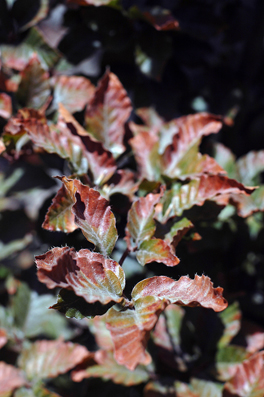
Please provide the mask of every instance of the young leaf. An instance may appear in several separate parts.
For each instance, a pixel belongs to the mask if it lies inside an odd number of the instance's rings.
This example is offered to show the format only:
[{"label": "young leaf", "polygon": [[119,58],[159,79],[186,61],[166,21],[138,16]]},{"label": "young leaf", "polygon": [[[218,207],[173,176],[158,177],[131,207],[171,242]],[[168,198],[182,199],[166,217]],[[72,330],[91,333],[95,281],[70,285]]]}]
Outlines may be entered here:
[{"label": "young leaf", "polygon": [[123,290],[125,286],[125,276],[121,267],[113,260],[104,258],[101,254],[84,249],[77,252],[72,248],[66,247],[60,248],[56,247],[44,254],[36,257],[36,261],[38,270],[37,274],[40,281],[44,283],[51,289],[57,287],[72,289],[76,295],[82,297],[89,303],[93,303],[97,301],[105,305],[111,302],[121,303],[123,300]]},{"label": "young leaf", "polygon": [[125,132],[124,125],[130,115],[132,109],[130,100],[127,95],[127,94],[117,76],[107,71],[99,83],[94,96],[87,107],[85,116],[86,128],[93,137],[102,143],[105,148],[113,153],[114,157],[118,157],[125,149],[123,142]]},{"label": "young leaf", "polygon": [[181,215],[183,211],[190,208],[195,205],[202,206],[207,199],[211,199],[225,194],[229,194],[233,193],[238,194],[250,194],[255,189],[243,186],[242,184],[225,176],[215,175],[203,175],[198,179],[194,180],[184,185],[175,184],[170,191],[166,191],[161,200],[163,207],[162,213],[157,213],[157,219],[163,223],[164,223],[171,217],[177,216]]},{"label": "young leaf", "polygon": [[51,206],[49,208],[44,221],[42,225],[43,228],[52,231],[62,231],[66,233],[72,232],[78,228],[74,221],[75,216],[72,211],[72,207],[74,203],[70,195],[63,184],[59,190],[54,198],[53,198]]},{"label": "young leaf", "polygon": [[134,304],[134,310],[130,309],[119,311],[114,307],[110,309],[107,315],[107,325],[110,330],[115,349],[115,358],[119,364],[123,364],[129,369],[134,369],[139,363],[147,365],[150,361],[150,357],[145,350],[150,332],[154,327],[160,314],[168,304],[173,303],[192,307],[199,306],[210,308],[216,311],[224,310],[227,306],[227,302],[222,296],[222,288],[214,288],[209,278],[204,276],[196,276],[194,280],[189,279],[189,277],[181,277],[177,282],[167,277],[159,276],[146,279],[138,283],[134,288],[132,292],[132,301]]},{"label": "young leaf", "polygon": [[87,349],[83,346],[69,342],[64,342],[60,340],[53,341],[41,340],[30,345],[22,351],[18,361],[19,366],[26,374],[29,380],[52,378],[56,377],[60,374],[65,373],[87,358],[90,354]]},{"label": "young leaf", "polygon": [[91,82],[87,78],[79,76],[59,76],[53,78],[52,83],[54,88],[53,97],[52,109],[56,109],[59,103],[61,102],[69,112],[73,113],[82,110],[86,104],[90,101],[94,94],[95,88]]},{"label": "young leaf", "polygon": [[27,383],[21,370],[18,369],[11,365],[9,365],[4,362],[0,362],[0,397],[6,397],[10,396],[13,390],[26,384]]},{"label": "young leaf", "polygon": [[222,336],[218,342],[218,348],[220,349],[229,344],[235,335],[239,332],[241,325],[241,317],[242,315],[237,302],[236,302],[231,305],[223,312],[219,314],[219,316],[225,328]]},{"label": "young leaf", "polygon": [[0,117],[7,119],[12,116],[12,104],[11,97],[8,95],[4,93],[0,93]]},{"label": "young leaf", "polygon": [[193,146],[197,146],[203,136],[218,132],[221,128],[222,124],[219,117],[205,113],[200,113],[193,115],[185,116],[175,120],[175,122],[179,129],[178,133],[174,135],[172,144],[167,147],[162,158],[162,166],[164,174],[172,178],[178,176],[177,171],[179,163],[183,160],[186,155]]},{"label": "young leaf", "polygon": [[247,360],[237,366],[234,376],[229,382],[225,384],[224,391],[224,397],[225,395],[225,391],[229,391],[229,394],[241,397],[262,397],[264,393],[264,356],[263,352],[259,352],[252,356]]},{"label": "young leaf", "polygon": [[160,239],[154,239],[143,241],[139,246],[136,255],[137,259],[142,266],[148,263],[155,262],[163,263],[168,266],[175,266],[179,263],[179,259],[174,255],[169,244],[167,244],[164,240]]},{"label": "young leaf", "polygon": [[170,230],[165,236],[165,242],[172,245],[170,246],[175,249],[180,241],[183,237],[190,229],[194,227],[194,226],[191,221],[186,218],[182,218],[181,220],[174,223]]},{"label": "young leaf", "polygon": [[72,374],[72,379],[77,382],[79,382],[86,378],[95,377],[99,377],[105,380],[111,379],[114,383],[119,384],[126,386],[132,386],[147,381],[149,377],[147,370],[143,367],[138,367],[132,371],[121,365],[117,364],[111,352],[108,352],[104,350],[100,350],[95,353],[94,359],[99,364],[91,366],[84,370],[74,371]]},{"label": "young leaf", "polygon": [[94,244],[99,251],[105,256],[110,255],[115,245],[118,236],[115,224],[115,218],[110,208],[108,201],[101,196],[99,192],[82,184],[79,180],[70,180],[63,176],[62,180],[68,192],[74,201],[74,204],[72,210],[75,216],[75,222],[78,227],[80,227],[87,240]]},{"label": "young leaf", "polygon": [[131,208],[128,213],[127,223],[126,230],[126,236],[125,238],[129,248],[131,250],[135,249],[142,241],[150,239],[154,235],[156,228],[154,219],[153,219],[155,211],[154,210],[155,206],[159,201],[163,192],[158,194],[149,194],[145,197],[140,198],[132,204]]},{"label": "young leaf", "polygon": [[42,107],[47,101],[49,97],[50,93],[50,89],[49,76],[47,72],[42,67],[37,55],[33,55],[29,62],[23,71],[21,71],[21,81],[18,88],[16,95],[19,102],[22,106],[32,108],[38,109]]}]

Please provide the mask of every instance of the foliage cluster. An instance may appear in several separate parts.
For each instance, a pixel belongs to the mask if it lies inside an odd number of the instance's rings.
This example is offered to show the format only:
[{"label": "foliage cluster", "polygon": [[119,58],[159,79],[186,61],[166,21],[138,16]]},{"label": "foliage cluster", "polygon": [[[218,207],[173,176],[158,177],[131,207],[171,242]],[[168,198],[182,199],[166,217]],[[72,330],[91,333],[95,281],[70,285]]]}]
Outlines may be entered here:
[{"label": "foliage cluster", "polygon": [[[1,31],[0,110],[2,133],[0,143],[1,158],[0,219],[4,232],[1,236],[0,379],[0,396],[31,397],[67,395],[131,395],[149,397],[168,396],[191,397],[216,396],[256,397],[264,395],[263,262],[263,209],[264,186],[261,179],[264,168],[264,150],[251,150],[238,158],[220,141],[222,130],[231,132],[236,123],[237,107],[231,107],[220,116],[210,113],[203,98],[193,101],[194,114],[170,116],[170,111],[158,112],[148,98],[138,99],[146,83],[160,86],[173,53],[173,46],[188,27],[177,20],[173,9],[105,0],[69,0],[66,4],[41,0],[32,7],[22,7],[22,0],[2,2]],[[118,56],[122,67],[140,76],[134,89],[119,75]],[[111,65],[105,71],[92,73],[89,64],[80,62],[87,58],[102,66]],[[33,264],[34,254],[37,268],[37,281]],[[185,9],[179,2],[179,16]],[[57,287],[57,299],[51,292]],[[110,380],[105,387],[100,380]]]}]

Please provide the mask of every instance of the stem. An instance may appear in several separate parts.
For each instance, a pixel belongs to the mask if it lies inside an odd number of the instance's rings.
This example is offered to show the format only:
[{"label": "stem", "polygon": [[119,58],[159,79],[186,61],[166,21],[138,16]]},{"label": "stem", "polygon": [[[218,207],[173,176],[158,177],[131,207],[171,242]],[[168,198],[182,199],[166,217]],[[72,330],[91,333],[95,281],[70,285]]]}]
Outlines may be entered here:
[{"label": "stem", "polygon": [[127,248],[124,252],[121,258],[120,257],[119,265],[122,266],[124,261],[125,261],[125,260],[129,253],[129,249]]}]

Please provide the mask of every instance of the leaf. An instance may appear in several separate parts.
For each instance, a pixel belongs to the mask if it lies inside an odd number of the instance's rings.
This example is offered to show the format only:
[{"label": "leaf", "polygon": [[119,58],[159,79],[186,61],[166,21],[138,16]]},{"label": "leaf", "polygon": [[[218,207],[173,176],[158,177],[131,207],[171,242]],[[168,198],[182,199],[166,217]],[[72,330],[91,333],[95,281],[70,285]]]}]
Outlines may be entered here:
[{"label": "leaf", "polygon": [[48,15],[49,7],[49,1],[47,0],[40,0],[40,3],[39,8],[36,14],[32,20],[22,27],[22,31],[23,31],[35,25],[43,19]]},{"label": "leaf", "polygon": [[0,328],[0,329],[0,349],[6,344],[8,340],[7,334],[5,330],[6,329]]},{"label": "leaf", "polygon": [[98,6],[96,7],[101,6],[108,5],[108,4],[113,2],[113,0],[68,0],[68,3],[72,4],[76,4],[84,6],[91,6],[89,5]]},{"label": "leaf", "polygon": [[135,176],[134,172],[131,171],[126,169],[121,169],[123,170],[117,170],[117,171],[106,184],[103,185],[102,190],[102,194],[108,198],[113,195],[116,194],[122,194],[129,197],[130,200],[132,201],[134,194],[138,189],[138,183],[135,182]]},{"label": "leaf", "polygon": [[258,174],[264,171],[264,150],[259,150],[261,151],[251,151],[244,156],[240,158],[239,159],[236,164],[237,170],[239,177],[239,179],[243,184],[254,185],[254,180]]},{"label": "leaf", "polygon": [[44,221],[42,225],[43,228],[52,231],[61,231],[67,233],[72,232],[78,228],[74,221],[74,215],[72,211],[72,207],[74,203],[70,195],[63,184],[59,190],[54,198],[53,198],[51,206],[49,208]]},{"label": "leaf", "polygon": [[172,303],[184,306],[194,307],[201,306],[205,308],[211,308],[216,312],[224,310],[227,306],[227,302],[222,295],[223,289],[219,287],[213,289],[213,285],[209,277],[196,275],[194,281],[187,276],[181,277],[177,282],[172,279],[164,276],[156,276],[141,281],[133,288],[132,295],[133,300],[136,301],[144,297],[151,296],[155,296],[156,299],[165,299],[168,303]]},{"label": "leaf", "polygon": [[0,397],[8,397],[11,393],[13,390],[26,384],[26,381],[23,375],[22,371],[21,371],[13,366],[9,365],[4,362],[0,362]]},{"label": "leaf", "polygon": [[162,158],[162,165],[163,173],[171,178],[177,177],[179,173],[179,165],[191,148],[199,144],[203,136],[218,132],[221,128],[222,124],[219,117],[206,113],[200,113],[193,115],[185,116],[175,120],[175,124],[179,129],[178,133],[174,135],[172,144],[167,147]]},{"label": "leaf", "polygon": [[0,243],[0,260],[3,260],[15,254],[16,252],[21,251],[32,242],[32,235],[27,234],[24,238],[20,239],[14,240],[6,244],[4,244],[1,240]]},{"label": "leaf", "polygon": [[86,110],[85,117],[86,128],[93,137],[102,143],[105,148],[113,153],[114,157],[118,157],[125,149],[123,142],[125,132],[124,125],[130,115],[132,109],[130,99],[129,99],[125,90],[116,75],[107,71],[99,83],[94,96],[88,105]]},{"label": "leaf", "polygon": [[219,349],[216,355],[216,367],[218,374],[217,378],[222,381],[226,381],[232,378],[236,371],[237,366],[243,362],[243,361],[249,357],[249,353],[242,347],[233,345],[229,345]]},{"label": "leaf", "polygon": [[148,382],[144,389],[144,397],[163,397],[161,396],[168,397],[175,397],[175,388],[171,385],[169,385],[157,382],[158,381],[151,381],[149,382]]},{"label": "leaf", "polygon": [[250,194],[254,188],[249,188],[244,186],[240,183],[225,176],[215,175],[202,175],[199,179],[193,180],[188,183],[183,185],[175,184],[172,187],[171,191],[166,191],[161,201],[162,207],[163,205],[162,213],[157,213],[157,219],[164,224],[170,217],[180,216],[184,210],[188,209],[195,205],[202,206],[206,200],[223,195],[224,194],[229,194],[233,193],[238,194]]},{"label": "leaf", "polygon": [[175,249],[180,241],[183,237],[190,229],[194,227],[194,226],[191,221],[186,218],[182,218],[182,219],[174,223],[170,230],[165,236],[165,241],[169,244]]},{"label": "leaf", "polygon": [[214,144],[214,157],[216,161],[228,174],[229,178],[235,179],[239,179],[238,178],[237,168],[235,163],[236,162],[236,158],[235,156],[230,149],[226,147],[222,144],[218,142]]},{"label": "leaf", "polygon": [[247,347],[247,351],[251,353],[255,353],[255,352],[264,348],[264,332],[256,332],[254,333],[246,336]]},{"label": "leaf", "polygon": [[159,156],[158,152],[159,148],[159,140],[157,136],[146,131],[145,131],[128,140],[131,146],[139,169],[139,178],[141,179],[145,178],[150,181],[155,181],[159,179],[160,171]]},{"label": "leaf", "polygon": [[107,316],[105,315],[103,316],[96,316],[92,319],[88,320],[89,322],[89,329],[95,337],[97,345],[102,349],[105,350],[112,351],[113,349],[113,344],[110,333],[106,326],[106,322]]},{"label": "leaf", "polygon": [[116,169],[116,164],[111,152],[105,150],[100,142],[95,142],[83,128],[69,112],[60,103],[59,108],[59,122],[64,128],[66,127],[75,135],[80,138],[85,149],[85,157],[87,158],[89,167],[93,175],[95,185],[99,185],[102,184],[108,180],[114,173]]},{"label": "leaf", "polygon": [[130,309],[119,311],[114,307],[110,309],[107,315],[107,326],[111,333],[115,349],[115,358],[118,363],[125,365],[128,369],[133,370],[139,363],[147,365],[150,361],[150,357],[145,351],[150,332],[154,327],[160,314],[168,304],[174,303],[191,307],[200,306],[212,309],[216,311],[220,311],[225,309],[227,305],[226,301],[222,296],[222,288],[214,288],[209,278],[204,276],[195,276],[194,281],[185,276],[176,281],[164,276],[159,276],[146,279],[138,283],[134,288],[132,292],[132,301],[134,304],[134,310]]},{"label": "leaf", "polygon": [[76,225],[81,228],[82,231],[87,240],[94,244],[99,251],[105,256],[110,255],[115,245],[118,236],[115,224],[115,217],[110,208],[108,201],[101,196],[99,192],[82,184],[79,180],[71,180],[63,176],[62,180],[67,190],[75,202],[72,208],[72,212],[74,213]]},{"label": "leaf", "polygon": [[0,117],[7,119],[12,116],[12,104],[11,97],[8,95],[4,93],[0,93]]},{"label": "leaf", "polygon": [[242,315],[237,302],[234,302],[233,304],[228,307],[225,311],[219,314],[219,316],[224,326],[224,330],[223,334],[218,342],[217,346],[220,349],[228,345],[236,334],[239,332],[241,325],[241,317]]},{"label": "leaf", "polygon": [[191,384],[189,385],[186,384],[181,382],[175,382],[175,386],[176,392],[178,397],[222,397],[222,385],[214,382],[206,381],[198,379],[192,378],[191,380]]},{"label": "leaf", "polygon": [[32,389],[26,388],[24,387],[19,389],[14,393],[14,397],[60,397],[58,394],[51,391],[45,388],[37,383],[37,385]]},{"label": "leaf", "polygon": [[229,382],[225,384],[224,391],[225,396],[225,391],[229,391],[233,395],[241,397],[262,397],[264,392],[264,365],[263,352],[259,352],[252,356],[247,360],[237,366],[234,376]]},{"label": "leaf", "polygon": [[158,300],[151,296],[135,301],[135,310],[128,309],[124,311],[117,311],[114,307],[110,309],[107,315],[107,327],[110,331],[115,350],[114,356],[118,364],[123,365],[130,370],[134,370],[138,364],[148,365],[151,361],[151,357],[145,350],[151,329],[153,329],[158,319],[159,314],[164,310],[165,304],[162,300]]},{"label": "leaf", "polygon": [[128,213],[127,220],[126,231],[125,229],[126,235],[125,239],[127,243],[130,250],[136,249],[142,241],[150,239],[154,235],[156,228],[154,219],[155,207],[159,201],[163,193],[163,189],[160,194],[154,194],[150,193],[145,197],[140,198],[132,204],[131,208]]},{"label": "leaf", "polygon": [[69,342],[64,342],[60,340],[50,341],[42,340],[34,343],[23,349],[18,361],[19,367],[24,370],[29,380],[53,378],[70,370],[89,356],[88,350],[83,346]]},{"label": "leaf", "polygon": [[111,302],[121,303],[123,300],[123,291],[125,284],[125,276],[121,267],[113,260],[104,258],[101,254],[84,249],[77,252],[72,248],[66,247],[60,248],[56,247],[44,254],[36,257],[36,261],[38,270],[37,274],[40,281],[44,283],[51,289],[57,287],[64,288],[68,288],[74,291],[76,295],[82,297],[89,303],[93,303],[97,301],[105,305]]},{"label": "leaf", "polygon": [[46,70],[55,65],[55,63],[59,61],[60,56],[58,52],[47,44],[39,30],[36,28],[31,28],[27,36],[22,43],[16,46],[6,45],[0,45],[1,53],[1,58],[4,65],[12,69],[18,70],[20,71],[24,70],[31,58],[32,58],[33,54],[37,53],[42,67]]},{"label": "leaf", "polygon": [[262,185],[254,191],[250,196],[246,196],[242,195],[234,194],[229,195],[228,200],[236,207],[237,213],[241,217],[245,218],[255,213],[260,211],[264,212],[264,185]]},{"label": "leaf", "polygon": [[148,263],[154,262],[159,262],[164,264],[168,266],[176,266],[180,262],[178,258],[174,255],[169,244],[168,244],[163,240],[154,238],[150,240],[143,241],[140,245],[136,254],[137,259],[142,266]]},{"label": "leaf", "polygon": [[169,10],[163,9],[159,7],[155,7],[149,12],[145,12],[142,14],[145,19],[152,25],[154,26],[156,30],[161,31],[175,30],[179,30],[179,23],[173,16],[170,12]]},{"label": "leaf", "polygon": [[21,76],[21,81],[18,88],[16,95],[19,102],[22,106],[26,106],[32,108],[38,109],[42,107],[47,101],[49,97],[50,93],[50,89],[49,76],[47,72],[42,67],[37,55],[32,55],[32,57],[27,65],[24,70],[20,72]]},{"label": "leaf", "polygon": [[77,382],[79,382],[86,378],[95,377],[99,377],[105,380],[111,379],[114,383],[119,384],[126,386],[131,386],[139,384],[148,380],[149,376],[147,370],[143,367],[138,367],[132,371],[121,365],[117,364],[113,357],[112,353],[104,350],[100,350],[95,353],[95,361],[99,364],[88,367],[86,370],[74,371],[72,374],[72,379]]},{"label": "leaf", "polygon": [[79,76],[65,76],[61,75],[53,78],[52,82],[53,88],[54,86],[52,109],[56,109],[61,101],[67,110],[72,113],[83,110],[84,106],[90,101],[94,94],[95,88],[93,84],[87,78]]}]

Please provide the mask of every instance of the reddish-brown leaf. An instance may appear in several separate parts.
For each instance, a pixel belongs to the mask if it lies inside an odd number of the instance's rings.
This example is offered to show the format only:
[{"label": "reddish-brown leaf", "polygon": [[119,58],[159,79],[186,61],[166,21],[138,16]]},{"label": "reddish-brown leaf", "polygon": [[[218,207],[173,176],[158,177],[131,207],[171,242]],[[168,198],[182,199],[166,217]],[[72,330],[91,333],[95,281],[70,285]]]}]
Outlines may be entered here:
[{"label": "reddish-brown leaf", "polygon": [[112,195],[118,193],[118,194],[122,194],[129,197],[130,200],[132,201],[134,194],[138,189],[138,184],[135,180],[135,173],[131,171],[126,169],[122,169],[117,171],[107,183],[103,185],[102,190],[103,195],[107,198],[108,198]]},{"label": "reddish-brown leaf", "polygon": [[8,339],[6,331],[4,328],[0,328],[0,349],[7,343]]},{"label": "reddish-brown leaf", "polygon": [[255,353],[255,352],[264,348],[264,332],[256,332],[250,335],[247,335],[246,339],[247,345],[247,351],[249,351],[251,353]]},{"label": "reddish-brown leaf", "polygon": [[73,113],[82,110],[86,104],[90,101],[93,96],[95,91],[95,87],[87,78],[79,76],[60,76],[53,78],[52,83],[54,88],[53,97],[53,101],[52,108],[57,108],[59,103],[61,102],[69,112]]},{"label": "reddish-brown leaf", "polygon": [[59,190],[54,198],[53,198],[51,206],[49,208],[44,221],[42,225],[43,228],[52,231],[62,231],[68,233],[72,232],[78,228],[78,227],[75,223],[74,219],[75,217],[72,211],[72,207],[74,202],[63,184]]},{"label": "reddish-brown leaf", "polygon": [[171,247],[168,243],[161,239],[152,238],[152,239],[143,241],[139,246],[136,255],[137,259],[142,266],[148,263],[155,262],[163,263],[168,266],[176,266],[180,262],[178,258],[173,254]]},{"label": "reddish-brown leaf", "polygon": [[78,227],[80,227],[87,240],[93,243],[100,252],[105,256],[110,255],[115,245],[118,236],[115,224],[115,217],[110,208],[109,203],[106,199],[101,196],[99,192],[83,184],[78,180],[71,180],[63,176],[62,180],[69,194],[74,202],[72,209],[72,211],[75,216],[75,222]]},{"label": "reddish-brown leaf", "polygon": [[125,239],[128,245],[128,248],[131,250],[135,249],[142,241],[150,239],[154,235],[156,228],[154,220],[155,206],[159,201],[164,191],[158,194],[154,194],[150,193],[145,197],[140,198],[132,204],[131,208],[128,213],[126,231],[126,235]]},{"label": "reddish-brown leaf", "polygon": [[49,341],[45,340],[41,340],[30,345],[21,352],[18,363],[20,368],[24,370],[28,378],[33,380],[40,379],[53,378],[68,371],[80,363],[90,355],[89,351],[83,346],[69,342],[64,342],[61,340]]},{"label": "reddish-brown leaf", "polygon": [[264,352],[259,352],[250,357],[250,358],[237,366],[235,374],[233,378],[229,382],[225,384],[224,390],[225,390],[236,396],[243,397],[263,397],[264,393]]},{"label": "reddish-brown leaf", "polygon": [[147,131],[144,131],[129,140],[129,144],[130,144],[133,150],[134,155],[139,168],[140,179],[145,178],[150,181],[154,181],[158,179],[160,174],[160,157],[158,153],[159,147],[159,140],[158,136]]},{"label": "reddish-brown leaf", "polygon": [[72,289],[76,295],[82,297],[89,303],[93,303],[97,301],[105,305],[111,302],[115,302],[119,303],[123,301],[123,290],[125,286],[125,276],[123,270],[118,263],[113,260],[104,258],[101,254],[84,249],[77,252],[72,248],[66,247],[61,248],[56,247],[44,254],[36,257],[36,262],[38,270],[37,274],[40,281],[44,283],[51,289],[57,287]]},{"label": "reddish-brown leaf", "polygon": [[178,174],[179,165],[184,159],[189,150],[195,145],[197,146],[203,136],[218,132],[221,128],[222,124],[219,117],[206,113],[201,113],[193,115],[185,116],[175,120],[174,121],[179,130],[173,137],[172,143],[166,149],[162,158],[162,164],[163,174],[173,178]]},{"label": "reddish-brown leaf", "polygon": [[12,104],[11,97],[8,95],[4,93],[0,93],[0,116],[6,119],[8,119],[12,114]]},{"label": "reddish-brown leaf", "polygon": [[130,115],[132,109],[130,99],[129,99],[125,90],[116,75],[107,71],[99,83],[93,99],[88,104],[85,116],[86,128],[92,134],[94,138],[101,142],[106,149],[112,152],[115,157],[119,156],[125,149],[123,142],[125,132],[124,125]]},{"label": "reddish-brown leaf", "polygon": [[207,308],[211,308],[217,312],[224,310],[227,306],[227,302],[222,295],[223,289],[219,287],[215,289],[209,277],[196,275],[193,280],[186,276],[181,277],[178,281],[172,279],[164,276],[157,276],[146,279],[140,282],[133,288],[132,295],[133,300],[136,301],[141,298],[149,296],[153,296],[157,299],[165,300],[169,303],[192,307],[201,306]]},{"label": "reddish-brown leaf", "polygon": [[6,397],[10,395],[13,390],[26,384],[26,381],[21,370],[18,369],[11,365],[9,365],[4,362],[0,362],[0,397]]}]

